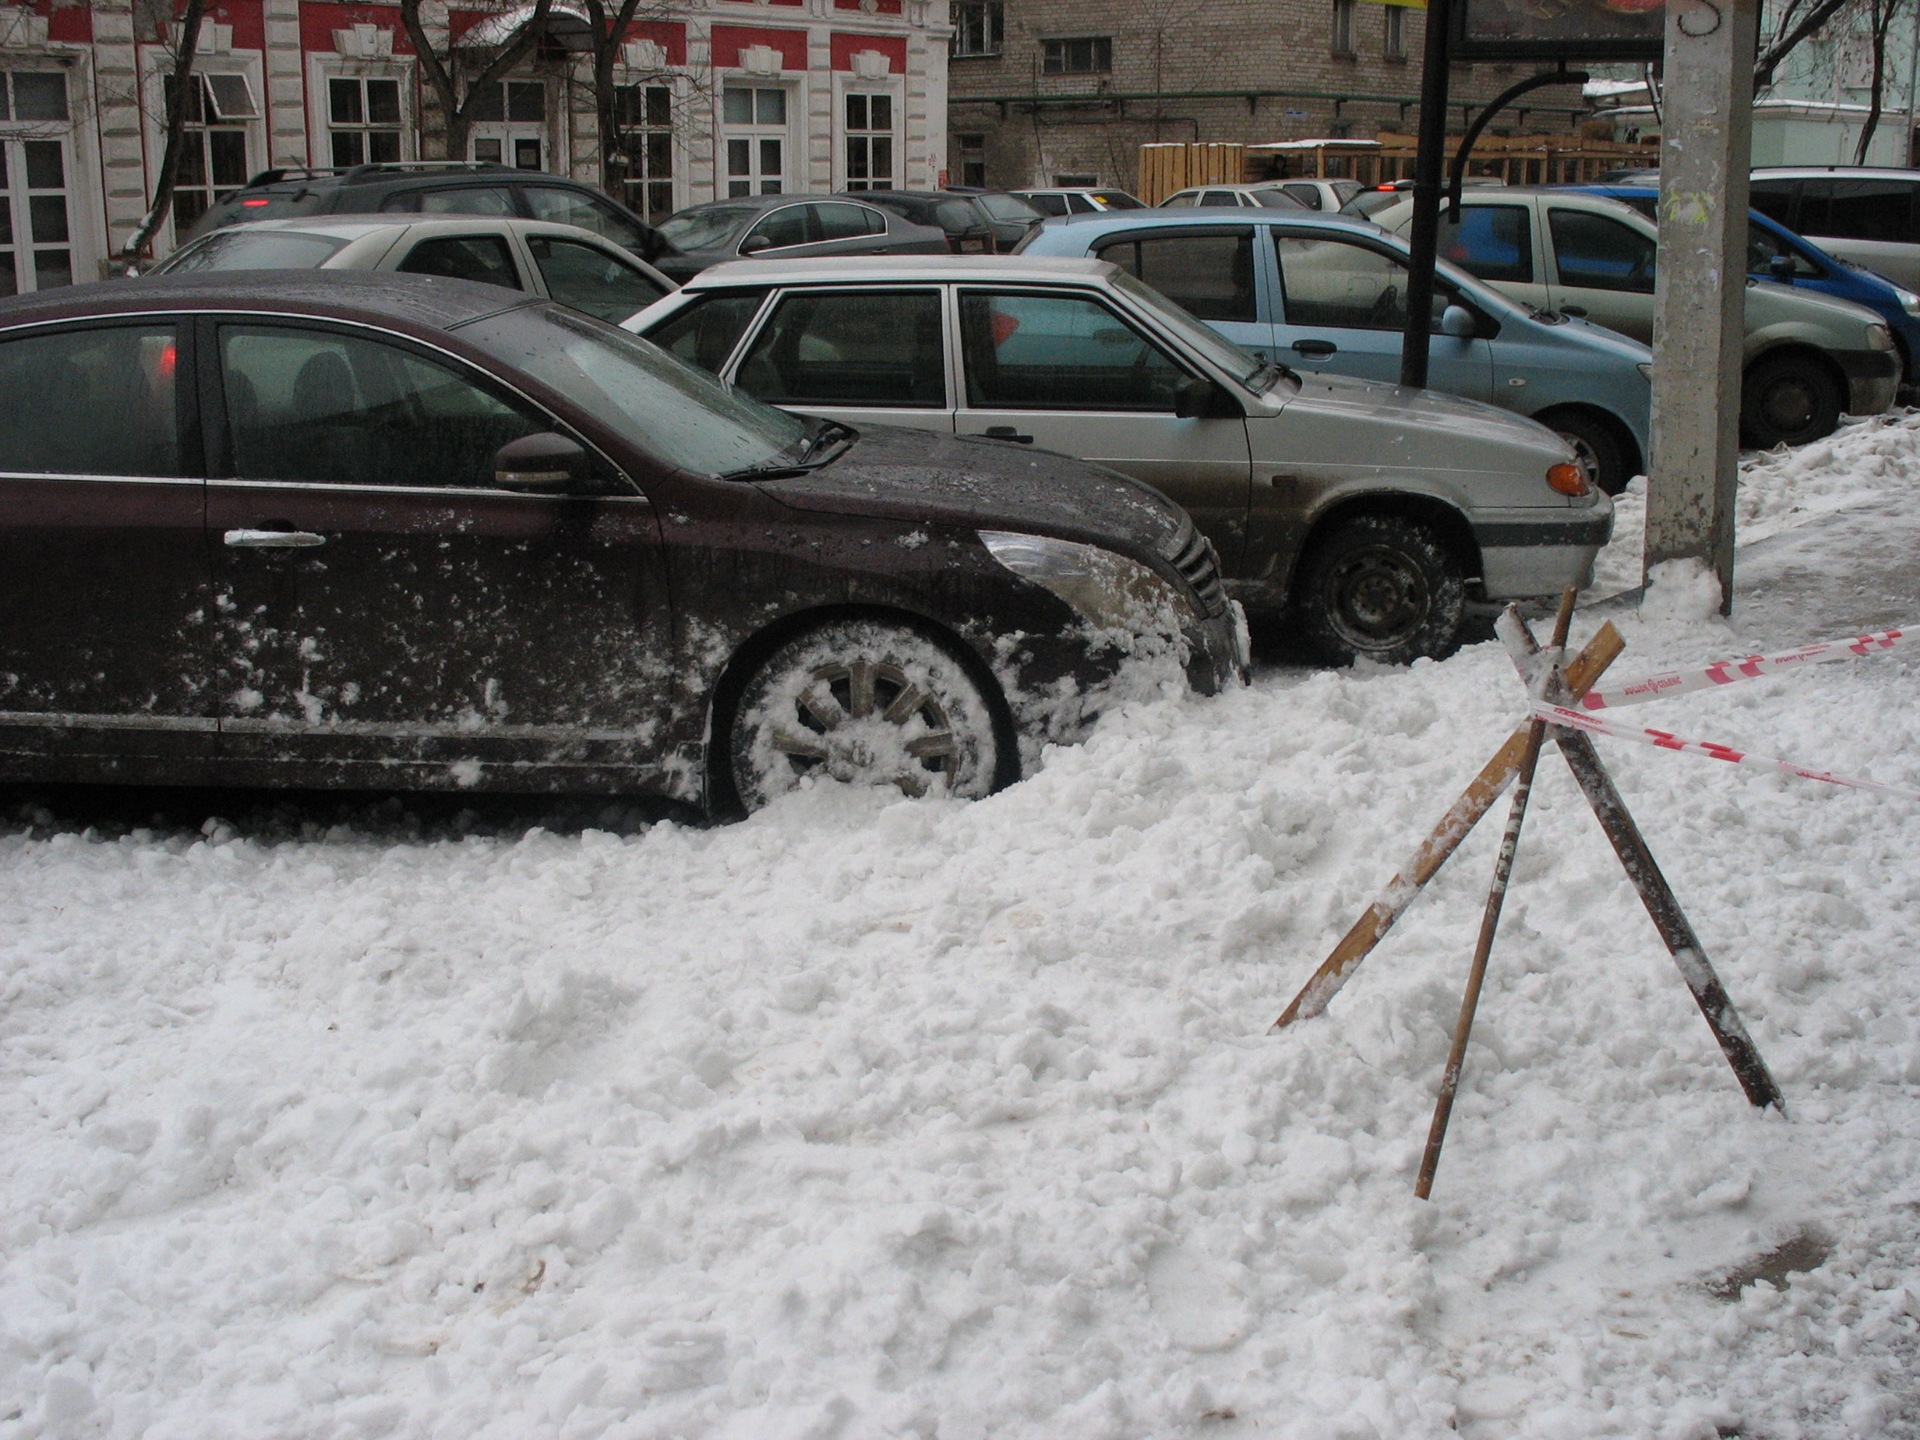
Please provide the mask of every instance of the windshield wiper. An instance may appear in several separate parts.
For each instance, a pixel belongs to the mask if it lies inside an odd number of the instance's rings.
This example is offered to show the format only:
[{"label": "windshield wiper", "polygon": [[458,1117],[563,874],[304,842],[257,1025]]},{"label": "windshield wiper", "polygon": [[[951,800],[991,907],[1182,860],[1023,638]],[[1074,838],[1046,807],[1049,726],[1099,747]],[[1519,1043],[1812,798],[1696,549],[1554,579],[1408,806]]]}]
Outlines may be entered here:
[{"label": "windshield wiper", "polygon": [[817,419],[813,422],[816,427],[801,443],[800,458],[809,468],[827,463],[845,450],[858,437],[858,432],[851,427],[834,420]]},{"label": "windshield wiper", "polygon": [[784,449],[776,455],[753,465],[721,474],[718,478],[725,481],[759,480],[798,477],[828,463],[846,450],[858,436],[858,432],[851,427],[836,421],[815,418],[809,421],[809,430],[795,445]]}]

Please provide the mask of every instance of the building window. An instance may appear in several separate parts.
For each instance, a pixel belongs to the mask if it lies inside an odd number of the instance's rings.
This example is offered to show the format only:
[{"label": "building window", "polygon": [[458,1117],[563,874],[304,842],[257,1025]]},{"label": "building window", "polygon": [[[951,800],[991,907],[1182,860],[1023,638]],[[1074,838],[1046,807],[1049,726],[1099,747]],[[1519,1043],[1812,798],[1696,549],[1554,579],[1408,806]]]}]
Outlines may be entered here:
[{"label": "building window", "polygon": [[960,183],[967,186],[986,188],[985,135],[980,133],[960,133],[955,136],[960,164]]},{"label": "building window", "polygon": [[1383,9],[1383,55],[1389,59],[1406,59],[1405,28],[1405,11],[1400,5],[1384,5]]},{"label": "building window", "polygon": [[894,176],[893,99],[889,94],[850,93],[844,96],[845,128],[845,190],[889,190],[895,188]]},{"label": "building window", "polygon": [[1354,12],[1355,0],[1333,0],[1331,39],[1331,49],[1335,54],[1350,55],[1354,53]]},{"label": "building window", "polygon": [[518,169],[546,170],[546,84],[537,80],[509,80],[492,84],[473,96],[469,112],[472,123],[469,158],[475,161],[508,164]]},{"label": "building window", "polygon": [[394,78],[352,77],[327,77],[329,137],[332,166],[345,168],[370,163],[398,162],[402,157],[402,132],[400,82]]},{"label": "building window", "polygon": [[[190,74],[184,99],[184,134],[172,206],[172,223],[176,234],[183,234],[204,214],[218,194],[245,184],[251,173],[248,151],[248,129],[260,114],[247,77],[240,74]],[[170,74],[163,79],[169,104],[173,103],[174,81]]]},{"label": "building window", "polygon": [[1079,74],[1110,73],[1112,69],[1112,43],[1110,37],[1081,37],[1042,40],[1042,74]]},{"label": "building window", "polygon": [[951,54],[956,57],[999,56],[1003,51],[1004,11],[1002,0],[955,0],[950,9],[950,18],[955,30],[951,43]]},{"label": "building window", "polygon": [[779,88],[726,85],[722,97],[727,198],[734,198],[758,194],[776,194],[784,192],[784,160],[788,140],[786,91]]},{"label": "building window", "polygon": [[616,90],[616,118],[620,134],[619,147],[626,164],[621,197],[629,208],[654,224],[674,212],[673,172],[672,98],[669,86],[658,84],[619,85]]}]

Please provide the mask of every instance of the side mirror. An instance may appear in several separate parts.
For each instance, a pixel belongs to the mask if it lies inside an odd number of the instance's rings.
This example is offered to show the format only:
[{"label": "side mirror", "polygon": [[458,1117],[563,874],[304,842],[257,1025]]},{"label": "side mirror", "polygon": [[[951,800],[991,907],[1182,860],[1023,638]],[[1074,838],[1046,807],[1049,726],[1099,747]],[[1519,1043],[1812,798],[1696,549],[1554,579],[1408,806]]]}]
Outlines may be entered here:
[{"label": "side mirror", "polygon": [[1769,259],[1766,267],[1769,277],[1778,282],[1791,283],[1796,273],[1796,267],[1792,256],[1784,254],[1774,254]]},{"label": "side mirror", "polygon": [[586,480],[590,468],[587,453],[579,443],[557,433],[544,432],[522,437],[508,443],[497,452],[494,464],[494,482],[499,488],[524,493],[561,493]]},{"label": "side mirror", "polygon": [[1441,317],[1440,330],[1442,334],[1455,338],[1470,339],[1478,335],[1479,326],[1474,314],[1464,306],[1453,304],[1446,307]]},{"label": "side mirror", "polygon": [[1198,377],[1190,377],[1179,381],[1174,390],[1174,412],[1177,418],[1186,419],[1215,417],[1220,413],[1223,396],[1213,381]]},{"label": "side mirror", "polygon": [[763,233],[755,233],[748,236],[741,244],[739,252],[743,255],[751,255],[774,247],[771,237]]}]

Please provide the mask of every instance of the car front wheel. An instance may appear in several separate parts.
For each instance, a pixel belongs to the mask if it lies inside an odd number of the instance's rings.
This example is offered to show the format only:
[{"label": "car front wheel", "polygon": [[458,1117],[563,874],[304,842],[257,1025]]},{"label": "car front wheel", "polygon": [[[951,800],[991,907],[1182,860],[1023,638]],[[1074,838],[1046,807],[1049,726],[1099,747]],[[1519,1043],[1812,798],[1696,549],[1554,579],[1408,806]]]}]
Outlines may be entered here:
[{"label": "car front wheel", "polygon": [[991,793],[1002,779],[1002,744],[992,701],[966,665],[944,645],[907,626],[869,619],[847,619],[827,623],[785,642],[754,671],[735,706],[728,736],[729,771],[742,807],[752,812],[811,779],[831,779],[853,784],[892,786],[913,797],[936,793],[971,799]]},{"label": "car front wheel", "polygon": [[1343,523],[1315,545],[1304,564],[1296,600],[1307,639],[1326,660],[1341,665],[1362,657],[1389,664],[1404,664],[1422,656],[1439,657],[1456,643],[1464,607],[1464,578],[1458,562],[1433,528],[1414,519],[1367,515]]},{"label": "car front wheel", "polygon": [[1807,356],[1785,355],[1755,363],[1743,383],[1740,423],[1742,443],[1751,448],[1771,448],[1779,444],[1798,445],[1825,437],[1836,429],[1844,400],[1837,380],[1816,360]]}]

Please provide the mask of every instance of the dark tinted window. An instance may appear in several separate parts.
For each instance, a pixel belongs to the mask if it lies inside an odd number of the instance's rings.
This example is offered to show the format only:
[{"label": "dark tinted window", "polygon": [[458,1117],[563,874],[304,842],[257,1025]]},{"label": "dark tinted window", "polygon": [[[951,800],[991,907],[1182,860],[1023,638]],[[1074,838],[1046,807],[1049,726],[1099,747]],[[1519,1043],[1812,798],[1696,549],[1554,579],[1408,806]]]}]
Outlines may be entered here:
[{"label": "dark tinted window", "polygon": [[[1755,179],[1751,185],[1750,206],[1754,209],[1791,229],[1797,228],[1791,213],[1797,182],[1786,179]],[[1810,228],[1801,224],[1800,229]]]},{"label": "dark tinted window", "polygon": [[495,216],[509,216],[515,213],[510,193],[503,187],[475,187],[470,187],[420,192],[405,192],[392,198],[382,209],[401,209],[429,214],[469,214]]},{"label": "dark tinted window", "polygon": [[397,267],[400,272],[466,280],[518,289],[522,286],[506,240],[498,236],[432,237],[416,243]]},{"label": "dark tinted window", "polygon": [[1617,219],[1585,212],[1551,208],[1548,219],[1560,284],[1567,286],[1650,294],[1654,291],[1655,241]]},{"label": "dark tinted window", "polygon": [[1443,213],[1438,234],[1438,255],[1486,281],[1532,282],[1533,274],[1530,212],[1519,206],[1463,206],[1458,224],[1448,224]]},{"label": "dark tinted window", "polygon": [[1317,187],[1306,184],[1290,184],[1282,187],[1283,191],[1308,209],[1318,210],[1322,208],[1321,196]]},{"label": "dark tinted window", "polygon": [[806,243],[809,239],[807,207],[802,205],[789,205],[772,210],[761,217],[750,230],[743,244],[763,236],[769,242],[767,248],[782,248]]},{"label": "dark tinted window", "polygon": [[1120,266],[1205,321],[1253,322],[1257,320],[1252,233],[1248,230],[1226,235],[1184,235],[1120,241],[1099,249],[1097,257]]},{"label": "dark tinted window", "polygon": [[1240,202],[1237,192],[1223,190],[1210,190],[1203,193],[1198,202],[1204,206],[1238,206]]},{"label": "dark tinted window", "polygon": [[173,326],[106,326],[0,340],[0,396],[12,397],[0,405],[0,472],[172,477],[180,474],[175,383],[177,353]]},{"label": "dark tinted window", "polygon": [[647,334],[647,338],[681,359],[710,372],[719,372],[767,295],[765,288],[705,295]]},{"label": "dark tinted window", "polygon": [[1049,215],[1063,215],[1069,212],[1069,197],[1057,195],[1037,195],[1029,197],[1030,203]]},{"label": "dark tinted window", "polygon": [[238,478],[357,485],[484,487],[492,485],[494,453],[509,440],[548,429],[548,422],[438,362],[392,346],[354,336],[288,327],[222,326],[219,347],[234,473]]},{"label": "dark tinted window", "polygon": [[832,404],[873,406],[942,406],[946,395],[940,300],[937,292],[882,292],[792,295],[781,302],[737,371],[736,382],[757,398],[779,404]]},{"label": "dark tinted window", "polygon": [[621,321],[660,298],[667,292],[642,272],[617,257],[583,243],[562,238],[528,237],[527,244],[552,298],[581,311],[611,321]]},{"label": "dark tinted window", "polygon": [[[1913,183],[1896,179],[1849,179],[1830,182],[1831,198],[1823,229],[1805,225],[1811,232],[1858,240],[1911,243],[1917,238],[1912,218]],[[1808,182],[1809,193],[1815,182]]]},{"label": "dark tinted window", "polygon": [[1166,355],[1097,301],[1068,296],[973,292],[961,296],[961,321],[969,403],[973,408],[1171,412],[1175,388],[1185,373]]},{"label": "dark tinted window", "polygon": [[885,233],[885,221],[877,212],[860,205],[844,203],[821,203],[813,207],[820,229],[820,239],[825,240],[845,239]]}]

